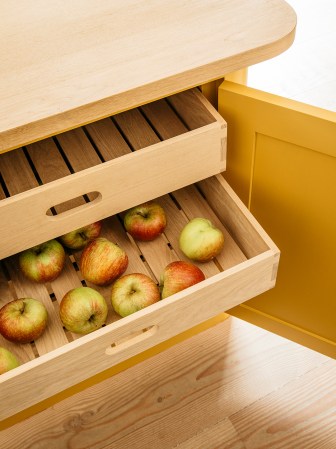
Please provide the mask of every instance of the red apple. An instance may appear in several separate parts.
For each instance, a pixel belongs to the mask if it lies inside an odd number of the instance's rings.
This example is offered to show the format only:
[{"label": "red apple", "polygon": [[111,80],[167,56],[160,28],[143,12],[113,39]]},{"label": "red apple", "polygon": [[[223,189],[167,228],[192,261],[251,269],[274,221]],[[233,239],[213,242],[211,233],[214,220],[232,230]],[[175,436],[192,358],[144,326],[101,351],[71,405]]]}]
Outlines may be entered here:
[{"label": "red apple", "polygon": [[140,273],[130,273],[132,274],[125,275],[116,280],[112,286],[111,297],[112,308],[121,316],[124,317],[144,308],[160,300],[160,294],[158,286],[151,278],[144,274]]},{"label": "red apple", "polygon": [[124,226],[126,230],[135,240],[146,241],[152,241],[164,231],[167,222],[164,210],[160,205],[154,202],[148,202],[129,209],[124,217]]},{"label": "red apple", "polygon": [[104,297],[97,291],[89,287],[79,287],[71,290],[62,298],[59,311],[61,320],[66,329],[72,332],[82,334],[86,334],[98,329],[106,322],[108,312],[108,308]]},{"label": "red apple", "polygon": [[20,364],[18,360],[14,354],[10,351],[5,348],[1,347],[0,348],[0,374],[2,374],[6,372],[19,366]]},{"label": "red apple", "polygon": [[58,277],[64,267],[65,261],[65,252],[63,246],[58,241],[54,239],[33,247],[24,251],[19,254],[19,266],[24,275],[30,280],[41,283],[52,281]]},{"label": "red apple", "polygon": [[99,237],[88,244],[83,250],[80,261],[80,268],[83,278],[87,281],[99,286],[107,285],[123,274],[127,268],[128,264],[128,257],[124,250],[117,245],[105,238]]},{"label": "red apple", "polygon": [[48,318],[48,314],[44,305],[38,300],[31,298],[20,298],[12,301],[4,305],[0,310],[0,332],[3,337],[10,341],[18,343],[26,343],[38,339],[46,329]]},{"label": "red apple", "polygon": [[185,255],[192,260],[200,262],[206,262],[212,259],[222,251],[224,244],[224,236],[221,230],[215,227],[210,220],[203,218],[194,218],[188,222],[188,223],[183,229],[179,237],[179,244],[180,248]]},{"label": "red apple", "polygon": [[86,244],[99,236],[101,232],[102,226],[102,221],[97,222],[93,223],[75,230],[69,232],[59,237],[59,241],[68,248],[75,250],[79,250],[84,248]]},{"label": "red apple", "polygon": [[205,278],[204,273],[196,266],[188,262],[182,261],[176,261],[167,265],[164,270],[160,278],[160,283],[161,295],[162,299],[172,295],[189,287],[204,280]]}]

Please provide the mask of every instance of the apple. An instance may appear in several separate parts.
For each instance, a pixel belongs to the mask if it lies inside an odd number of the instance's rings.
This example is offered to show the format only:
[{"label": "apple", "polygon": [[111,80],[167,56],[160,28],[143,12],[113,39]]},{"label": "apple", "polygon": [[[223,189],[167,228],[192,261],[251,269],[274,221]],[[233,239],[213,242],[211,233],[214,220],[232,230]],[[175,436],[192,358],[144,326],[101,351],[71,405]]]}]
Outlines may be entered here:
[{"label": "apple", "polygon": [[61,301],[59,311],[61,321],[66,329],[72,332],[82,334],[86,334],[98,329],[106,322],[108,312],[108,308],[104,297],[97,291],[89,287],[78,287],[67,292]]},{"label": "apple", "polygon": [[112,284],[111,299],[112,306],[116,313],[123,317],[125,317],[154,303],[160,300],[160,292],[158,286],[151,278],[144,274],[140,273],[131,273],[121,277]]},{"label": "apple", "polygon": [[97,222],[93,223],[75,230],[69,232],[63,235],[58,238],[61,243],[65,246],[70,249],[76,250],[80,250],[84,248],[86,244],[99,236],[101,232],[102,226],[102,221]]},{"label": "apple", "polygon": [[80,261],[80,268],[83,278],[93,284],[101,286],[107,285],[123,274],[127,268],[128,264],[128,257],[124,250],[117,245],[107,239],[102,237],[98,237],[88,244],[87,244],[82,253]]},{"label": "apple", "polygon": [[0,309],[0,332],[3,337],[10,341],[17,343],[27,343],[37,339],[42,335],[46,328],[48,319],[48,314],[45,306],[38,300],[31,298],[21,298],[9,302]]},{"label": "apple", "polygon": [[181,250],[189,259],[200,262],[206,262],[212,259],[222,251],[224,244],[224,236],[221,230],[215,227],[210,220],[203,218],[194,218],[188,222],[182,230],[179,237],[179,245]]},{"label": "apple", "polygon": [[0,348],[0,375],[17,367],[20,365],[19,361],[13,353],[5,348],[1,347]]},{"label": "apple", "polygon": [[183,261],[174,261],[166,266],[163,272],[160,277],[160,282],[161,298],[163,299],[187,288],[191,286],[204,280],[205,278],[204,274],[200,268],[189,262]]},{"label": "apple", "polygon": [[63,247],[57,240],[53,239],[33,247],[24,251],[19,254],[19,265],[22,272],[27,278],[33,281],[41,283],[52,281],[58,277],[64,267],[65,261],[65,252]]},{"label": "apple", "polygon": [[152,241],[164,231],[167,222],[164,210],[158,203],[152,202],[147,202],[132,208],[127,211],[124,217],[124,226],[126,230],[135,240],[144,241]]}]

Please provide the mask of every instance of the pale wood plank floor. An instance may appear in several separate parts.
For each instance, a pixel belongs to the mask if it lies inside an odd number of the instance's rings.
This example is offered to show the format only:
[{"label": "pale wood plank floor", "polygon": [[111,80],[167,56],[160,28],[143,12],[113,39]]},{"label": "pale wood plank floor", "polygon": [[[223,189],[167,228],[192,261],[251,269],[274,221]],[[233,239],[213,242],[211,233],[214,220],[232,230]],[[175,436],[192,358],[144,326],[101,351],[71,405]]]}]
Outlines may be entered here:
[{"label": "pale wood plank floor", "polygon": [[44,411],[2,432],[0,437],[1,449],[96,449],[100,448],[125,449],[334,449],[336,445],[336,361],[235,318],[231,318],[119,374],[67,399]]}]

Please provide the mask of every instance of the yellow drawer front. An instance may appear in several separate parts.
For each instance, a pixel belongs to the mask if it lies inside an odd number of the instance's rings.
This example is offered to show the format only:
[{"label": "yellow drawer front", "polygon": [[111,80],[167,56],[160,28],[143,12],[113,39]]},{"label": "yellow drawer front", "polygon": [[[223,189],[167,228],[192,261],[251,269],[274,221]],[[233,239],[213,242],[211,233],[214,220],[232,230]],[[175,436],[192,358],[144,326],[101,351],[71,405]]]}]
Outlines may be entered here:
[{"label": "yellow drawer front", "polygon": [[276,288],[231,310],[230,313],[333,357],[336,355],[336,265],[335,261],[336,245],[336,131],[335,114],[330,112],[226,81],[219,88],[219,110],[228,124],[228,141],[227,172],[225,176],[281,250],[281,256]]}]

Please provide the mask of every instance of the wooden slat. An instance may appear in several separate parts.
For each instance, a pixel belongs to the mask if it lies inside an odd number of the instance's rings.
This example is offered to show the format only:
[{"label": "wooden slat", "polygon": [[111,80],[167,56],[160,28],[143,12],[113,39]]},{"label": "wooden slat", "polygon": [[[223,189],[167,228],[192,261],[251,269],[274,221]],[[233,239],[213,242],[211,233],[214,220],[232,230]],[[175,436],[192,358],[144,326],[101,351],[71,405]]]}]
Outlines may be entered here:
[{"label": "wooden slat", "polygon": [[[84,132],[82,128],[78,128],[61,134],[57,136],[57,140],[61,146],[68,160],[75,172],[77,172],[89,167],[101,164],[102,162],[97,154],[94,150],[90,142]],[[90,163],[87,162],[89,154]]]},{"label": "wooden slat", "polygon": [[[28,146],[27,147],[28,153],[38,173],[40,178],[44,184],[61,178],[68,175],[71,173],[60,153],[55,143],[52,139],[46,139]],[[60,213],[85,203],[84,198],[75,198],[75,199],[65,202],[59,205],[54,205],[57,213]]]},{"label": "wooden slat", "polygon": [[1,184],[0,187],[0,200],[5,199],[6,197],[6,196],[3,190]]},{"label": "wooden slat", "polygon": [[153,130],[148,124],[138,109],[134,109],[115,115],[113,118],[127,138],[128,141],[133,149],[136,150],[147,147],[156,143],[160,142],[160,140],[157,136]]},{"label": "wooden slat", "polygon": [[88,125],[85,127],[92,140],[98,148],[100,153],[105,161],[110,160],[128,153],[131,151],[129,147],[123,138],[113,122],[110,117],[106,119],[101,120]]},{"label": "wooden slat", "polygon": [[190,130],[196,129],[214,122],[215,120],[214,116],[209,111],[206,107],[201,106],[197,95],[194,90],[190,90],[171,96],[167,98],[168,103],[174,108],[176,112]]},{"label": "wooden slat", "polygon": [[166,100],[160,100],[155,102],[147,104],[141,107],[142,112],[144,113],[147,118],[155,128],[157,132],[163,140],[182,134],[188,131],[188,130],[175,113]]},{"label": "wooden slat", "polygon": [[157,237],[157,238],[150,242],[145,242],[137,241],[136,243],[146,260],[154,274],[157,281],[160,281],[160,276],[166,266],[171,262],[178,260],[178,256],[176,254],[173,250],[169,248],[167,239],[162,235]]},{"label": "wooden slat", "polygon": [[39,185],[27,160],[21,148],[17,150],[2,154],[0,160],[0,169],[1,173],[10,195],[14,195],[31,189]]}]

